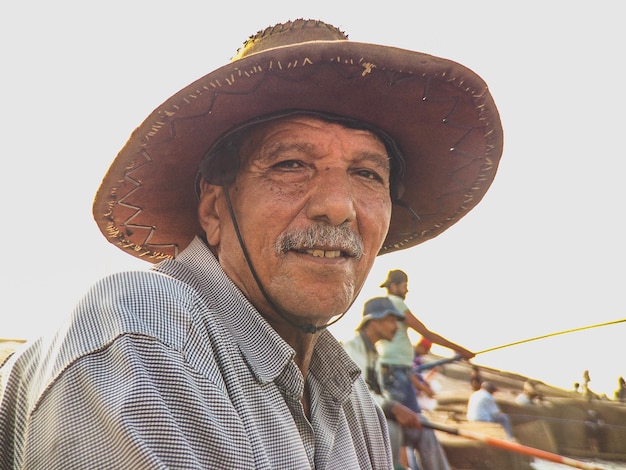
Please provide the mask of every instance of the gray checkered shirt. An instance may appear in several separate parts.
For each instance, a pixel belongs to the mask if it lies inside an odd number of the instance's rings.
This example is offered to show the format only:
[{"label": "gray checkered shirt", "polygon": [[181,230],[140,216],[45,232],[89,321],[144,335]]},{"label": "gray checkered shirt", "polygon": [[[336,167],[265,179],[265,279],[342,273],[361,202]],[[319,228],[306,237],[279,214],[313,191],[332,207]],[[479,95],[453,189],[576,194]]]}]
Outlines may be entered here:
[{"label": "gray checkered shirt", "polygon": [[301,401],[305,383],[293,359],[294,351],[280,338],[228,278],[203,242],[197,239],[175,260],[164,261],[149,271],[114,274],[95,285],[77,307],[70,319],[54,336],[38,340],[10,358],[0,371],[0,468],[59,469],[204,469],[387,469],[392,467],[385,419],[379,407],[372,400],[358,369],[329,332],[322,333],[315,347],[307,382],[311,398],[311,421],[304,414]]}]

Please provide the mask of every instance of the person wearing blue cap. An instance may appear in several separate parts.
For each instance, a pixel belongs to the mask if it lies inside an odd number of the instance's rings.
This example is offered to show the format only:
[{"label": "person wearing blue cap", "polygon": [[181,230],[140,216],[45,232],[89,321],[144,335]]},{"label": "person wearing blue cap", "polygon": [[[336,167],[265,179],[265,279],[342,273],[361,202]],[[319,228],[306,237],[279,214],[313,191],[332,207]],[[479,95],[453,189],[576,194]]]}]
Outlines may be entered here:
[{"label": "person wearing blue cap", "polygon": [[383,387],[378,364],[378,353],[375,346],[377,342],[384,339],[389,340],[394,336],[399,327],[398,322],[404,320],[404,314],[397,310],[391,301],[386,297],[377,297],[369,300],[364,304],[363,317],[357,328],[353,338],[342,343],[343,347],[359,367],[374,399],[382,409],[387,419],[392,450],[394,468],[403,468],[400,463],[400,451],[404,441],[409,445],[418,450],[423,470],[443,469],[450,468],[445,454],[433,430],[422,427],[419,415],[401,403],[393,399]]}]

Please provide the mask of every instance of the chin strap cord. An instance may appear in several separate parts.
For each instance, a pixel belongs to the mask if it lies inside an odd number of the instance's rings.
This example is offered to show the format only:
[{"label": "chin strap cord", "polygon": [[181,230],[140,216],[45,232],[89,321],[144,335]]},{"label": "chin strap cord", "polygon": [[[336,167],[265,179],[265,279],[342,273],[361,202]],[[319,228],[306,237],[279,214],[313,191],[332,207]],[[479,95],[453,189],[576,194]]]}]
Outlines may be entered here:
[{"label": "chin strap cord", "polygon": [[261,282],[252,263],[247,249],[240,231],[236,216],[233,208],[228,189],[230,188],[222,177],[222,185],[226,199],[228,209],[235,231],[246,262],[255,281],[258,287],[265,299],[273,310],[284,320],[291,325],[308,334],[314,334],[329,327],[341,319],[347,311],[338,316],[335,320],[321,326],[316,326],[312,324],[300,324],[292,320],[283,309],[276,305],[276,304],[266,291]]}]

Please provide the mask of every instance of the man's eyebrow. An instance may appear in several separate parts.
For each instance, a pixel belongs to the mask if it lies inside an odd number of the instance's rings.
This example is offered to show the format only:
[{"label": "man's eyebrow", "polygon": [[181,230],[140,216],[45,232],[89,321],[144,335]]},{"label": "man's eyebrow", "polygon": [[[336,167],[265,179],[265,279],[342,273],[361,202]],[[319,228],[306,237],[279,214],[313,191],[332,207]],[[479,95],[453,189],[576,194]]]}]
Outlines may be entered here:
[{"label": "man's eyebrow", "polygon": [[259,159],[271,161],[275,159],[285,152],[294,151],[311,152],[314,148],[313,144],[306,142],[287,142],[282,142],[273,143],[263,147],[261,152],[259,154]]},{"label": "man's eyebrow", "polygon": [[[295,151],[309,153],[314,152],[315,147],[315,143],[297,141],[289,142],[280,141],[263,146],[262,150],[258,155],[258,160],[270,162],[279,157],[286,152]],[[391,157],[385,152],[381,152],[365,150],[356,154],[354,160],[359,162],[368,161],[386,170],[391,170]]]},{"label": "man's eyebrow", "polygon": [[387,153],[364,151],[359,155],[358,160],[361,161],[370,161],[379,166],[388,170],[390,170],[391,165],[390,162],[391,160]]}]

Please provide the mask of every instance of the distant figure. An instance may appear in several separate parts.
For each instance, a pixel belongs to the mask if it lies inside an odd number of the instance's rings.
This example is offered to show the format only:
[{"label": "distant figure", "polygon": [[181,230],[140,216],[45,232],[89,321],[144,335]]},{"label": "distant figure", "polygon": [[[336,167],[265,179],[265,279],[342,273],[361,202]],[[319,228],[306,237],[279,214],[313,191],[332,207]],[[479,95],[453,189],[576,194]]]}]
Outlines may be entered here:
[{"label": "distant figure", "polygon": [[427,380],[419,369],[423,362],[423,356],[429,353],[432,345],[432,342],[423,337],[421,340],[414,345],[414,356],[413,365],[411,369],[412,374],[411,378],[418,394],[424,393],[428,398],[433,398],[435,394]]},{"label": "distant figure", "polygon": [[491,382],[486,381],[482,383],[481,388],[470,395],[467,408],[467,417],[468,421],[472,421],[493,422],[501,424],[509,438],[513,438],[511,424],[508,415],[502,412],[497,404],[493,395],[498,388]]},{"label": "distant figure", "polygon": [[620,376],[618,379],[618,388],[614,393],[614,400],[622,402],[626,402],[626,383],[624,378]]},{"label": "distant figure", "polygon": [[454,351],[464,359],[470,359],[476,355],[467,349],[430,330],[414,315],[405,302],[408,291],[408,276],[403,270],[391,270],[380,287],[387,289],[387,298],[393,303],[397,310],[404,314],[405,319],[398,322],[399,328],[392,340],[381,340],[376,346],[379,353],[379,359],[383,381],[383,386],[393,398],[419,414],[421,410],[417,397],[417,392],[413,383],[411,370],[414,358],[414,351],[407,329],[412,329],[433,343],[445,347]]},{"label": "distant figure", "polygon": [[595,410],[587,410],[588,415],[585,421],[585,428],[589,449],[597,454],[602,448],[603,433],[604,427],[604,422],[601,418],[600,414]]},{"label": "distant figure", "polygon": [[579,393],[581,392],[580,387],[580,383],[578,382],[574,382],[573,386],[574,390],[575,393]]},{"label": "distant figure", "polygon": [[587,400],[590,401],[593,399],[597,399],[600,397],[590,389],[589,384],[591,380],[589,371],[585,370],[583,373],[582,396]]},{"label": "distant figure", "polygon": [[480,373],[480,369],[476,366],[472,366],[472,371],[470,377],[470,385],[472,389],[474,392],[480,390],[483,381],[482,377]]},{"label": "distant figure", "polygon": [[540,400],[540,395],[534,385],[531,381],[526,381],[523,386],[522,392],[516,397],[515,402],[520,405],[526,406],[530,406],[539,404]]}]

